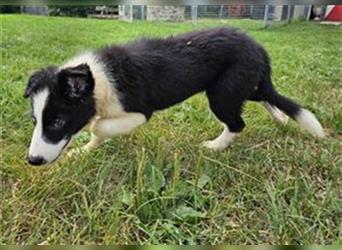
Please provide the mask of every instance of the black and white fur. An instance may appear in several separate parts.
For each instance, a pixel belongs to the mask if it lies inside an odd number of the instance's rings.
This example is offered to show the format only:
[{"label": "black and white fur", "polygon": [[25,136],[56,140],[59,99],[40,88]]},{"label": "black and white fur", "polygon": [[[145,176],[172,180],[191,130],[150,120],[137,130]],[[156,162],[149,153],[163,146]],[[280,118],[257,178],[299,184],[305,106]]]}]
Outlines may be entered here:
[{"label": "black and white fur", "polygon": [[29,163],[36,165],[53,162],[61,153],[75,134],[89,123],[93,139],[83,148],[87,150],[97,147],[106,139],[118,135],[128,133],[148,120],[155,111],[164,109],[180,102],[199,92],[205,91],[209,100],[210,108],[223,125],[224,129],[221,135],[211,141],[205,142],[204,146],[214,149],[225,149],[235,136],[243,130],[245,124],[241,116],[243,105],[247,100],[262,102],[277,122],[285,124],[289,116],[298,122],[300,126],[319,137],[324,137],[323,128],[313,114],[292,101],[276,92],[272,84],[270,63],[266,51],[256,42],[244,34],[234,29],[223,28],[192,32],[164,39],[144,39],[121,46],[112,46],[85,53],[72,59],[61,67],[50,66],[31,75],[24,97],[31,97],[33,110],[32,115],[36,123],[29,151]]}]

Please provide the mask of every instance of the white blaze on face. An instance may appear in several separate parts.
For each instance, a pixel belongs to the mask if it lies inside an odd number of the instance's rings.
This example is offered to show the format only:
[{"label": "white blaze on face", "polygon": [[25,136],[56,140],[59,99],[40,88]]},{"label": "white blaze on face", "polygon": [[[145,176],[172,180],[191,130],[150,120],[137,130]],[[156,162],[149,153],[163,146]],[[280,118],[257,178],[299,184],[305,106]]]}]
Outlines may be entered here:
[{"label": "white blaze on face", "polygon": [[48,99],[49,93],[48,89],[46,88],[33,96],[32,101],[33,110],[33,114],[36,120],[36,125],[33,134],[29,150],[29,158],[38,157],[42,157],[45,161],[47,163],[54,161],[59,155],[68,141],[67,139],[64,139],[55,144],[50,142],[44,137],[43,130],[43,112],[46,105]]}]

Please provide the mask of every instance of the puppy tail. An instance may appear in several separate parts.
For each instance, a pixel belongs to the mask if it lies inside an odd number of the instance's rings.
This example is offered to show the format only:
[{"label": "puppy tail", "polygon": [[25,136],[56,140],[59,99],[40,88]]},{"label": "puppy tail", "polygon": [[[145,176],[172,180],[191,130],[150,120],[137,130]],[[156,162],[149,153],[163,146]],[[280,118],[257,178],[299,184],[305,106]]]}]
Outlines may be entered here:
[{"label": "puppy tail", "polygon": [[324,130],[322,126],[313,113],[306,109],[305,109],[290,99],[281,95],[273,88],[272,83],[267,84],[267,86],[263,86],[263,94],[266,101],[275,106],[284,112],[298,123],[300,127],[306,130],[315,136],[320,138],[324,138],[325,136]]}]

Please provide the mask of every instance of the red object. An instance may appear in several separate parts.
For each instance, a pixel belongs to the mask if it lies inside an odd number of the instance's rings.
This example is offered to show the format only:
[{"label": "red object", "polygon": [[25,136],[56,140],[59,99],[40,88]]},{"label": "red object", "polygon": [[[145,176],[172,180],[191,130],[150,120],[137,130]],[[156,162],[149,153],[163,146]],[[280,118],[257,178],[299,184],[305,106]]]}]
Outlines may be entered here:
[{"label": "red object", "polygon": [[331,11],[327,13],[326,18],[325,16],[325,20],[330,21],[337,21],[342,22],[342,5],[336,5],[334,6],[333,6]]}]

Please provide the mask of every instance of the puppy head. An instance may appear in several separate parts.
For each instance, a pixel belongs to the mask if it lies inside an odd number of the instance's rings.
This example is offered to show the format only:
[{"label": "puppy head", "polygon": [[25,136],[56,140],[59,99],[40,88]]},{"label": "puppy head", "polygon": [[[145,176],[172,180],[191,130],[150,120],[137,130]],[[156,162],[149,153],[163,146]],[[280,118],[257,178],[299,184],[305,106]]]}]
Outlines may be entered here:
[{"label": "puppy head", "polygon": [[95,114],[95,100],[93,95],[94,89],[94,79],[88,65],[82,64],[76,67],[72,67],[61,69],[54,67],[49,67],[35,72],[30,78],[24,94],[25,98],[31,97],[32,113],[32,118],[35,126],[29,149],[28,160],[31,165],[41,165],[46,163],[50,163],[56,160],[73,136],[86,125]]}]

